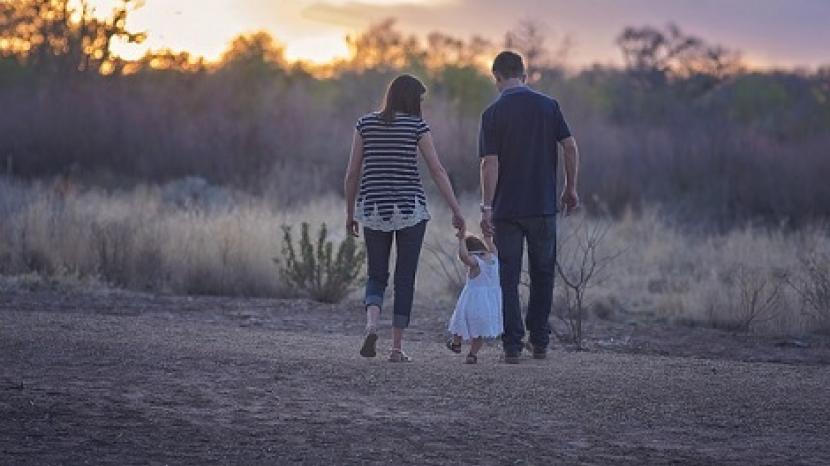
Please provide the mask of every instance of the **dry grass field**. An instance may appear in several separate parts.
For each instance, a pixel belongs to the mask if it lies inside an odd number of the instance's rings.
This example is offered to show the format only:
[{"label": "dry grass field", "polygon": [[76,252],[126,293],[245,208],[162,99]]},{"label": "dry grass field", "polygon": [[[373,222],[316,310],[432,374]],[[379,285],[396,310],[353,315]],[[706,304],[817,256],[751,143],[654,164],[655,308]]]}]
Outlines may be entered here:
[{"label": "dry grass field", "polygon": [[[283,207],[277,198],[257,198],[208,185],[197,179],[186,179],[171,184],[111,192],[77,189],[70,185],[0,182],[0,270],[7,288],[57,282],[77,286],[109,286],[162,293],[290,298],[300,296],[280,278],[273,259],[280,257],[282,246],[281,226],[309,222],[314,230],[325,221],[335,242],[343,240],[341,200],[328,198],[297,206]],[[567,262],[592,230],[605,232],[595,254],[609,260],[587,289],[588,311],[605,320],[623,316],[643,317],[660,322],[709,327],[754,334],[791,335],[830,331],[830,311],[826,310],[830,257],[830,233],[820,225],[791,231],[786,228],[746,227],[719,234],[672,222],[654,209],[613,219],[578,216],[559,218],[560,256]],[[426,305],[451,306],[458,288],[460,265],[452,256],[454,241],[448,215],[436,199],[418,279],[418,300]],[[478,220],[474,199],[468,199],[468,222],[474,227]],[[561,304],[565,288],[559,280],[557,288]]]}]

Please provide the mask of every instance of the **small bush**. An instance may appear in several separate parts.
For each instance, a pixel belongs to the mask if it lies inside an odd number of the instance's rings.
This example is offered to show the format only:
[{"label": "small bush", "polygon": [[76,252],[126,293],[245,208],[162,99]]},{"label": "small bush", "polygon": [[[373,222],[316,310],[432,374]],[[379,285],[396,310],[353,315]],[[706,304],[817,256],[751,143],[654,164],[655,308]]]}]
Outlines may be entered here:
[{"label": "small bush", "polygon": [[577,223],[569,226],[569,231],[557,242],[556,269],[561,283],[565,286],[560,286],[561,299],[554,315],[565,323],[569,334],[562,336],[557,335],[560,339],[573,342],[578,350],[583,349],[583,323],[589,303],[588,290],[598,282],[610,264],[623,254],[622,250],[612,253],[604,251],[603,245],[610,227],[610,223],[602,222],[591,225],[587,223],[585,217],[581,217]]},{"label": "small bush", "polygon": [[723,279],[723,292],[729,300],[724,313],[717,313],[714,308],[710,308],[710,327],[731,331],[748,332],[754,324],[772,321],[780,310],[781,294],[784,277],[758,267],[750,267],[744,264],[739,264],[725,273]]},{"label": "small bush", "polygon": [[282,259],[276,258],[274,260],[280,268],[281,276],[316,301],[328,303],[337,303],[343,300],[355,287],[360,278],[365,259],[365,251],[359,249],[353,237],[349,236],[339,244],[336,256],[333,254],[334,244],[327,238],[328,234],[325,222],[321,225],[318,235],[316,245],[311,242],[308,223],[304,222],[301,226],[301,233],[298,252],[295,247],[290,226],[283,226],[283,240]]},{"label": "small bush", "polygon": [[800,297],[803,305],[805,314],[813,321],[818,332],[830,335],[830,254],[814,252],[810,254],[804,254],[799,257],[800,277],[787,281],[790,286]]}]

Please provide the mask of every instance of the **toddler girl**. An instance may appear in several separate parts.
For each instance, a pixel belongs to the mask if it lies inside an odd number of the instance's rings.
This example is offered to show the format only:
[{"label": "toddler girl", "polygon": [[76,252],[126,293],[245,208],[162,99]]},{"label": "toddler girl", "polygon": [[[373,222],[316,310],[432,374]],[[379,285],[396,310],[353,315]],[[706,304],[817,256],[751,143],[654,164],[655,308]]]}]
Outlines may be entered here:
[{"label": "toddler girl", "polygon": [[477,363],[477,354],[483,344],[483,338],[496,338],[503,333],[502,307],[502,295],[499,279],[499,267],[496,249],[491,236],[484,236],[483,240],[474,235],[467,235],[461,229],[457,236],[459,240],[459,258],[468,268],[467,281],[460,295],[449,324],[449,330],[453,337],[447,343],[447,347],[456,354],[461,352],[462,340],[471,342],[470,350],[464,363],[471,364]]}]

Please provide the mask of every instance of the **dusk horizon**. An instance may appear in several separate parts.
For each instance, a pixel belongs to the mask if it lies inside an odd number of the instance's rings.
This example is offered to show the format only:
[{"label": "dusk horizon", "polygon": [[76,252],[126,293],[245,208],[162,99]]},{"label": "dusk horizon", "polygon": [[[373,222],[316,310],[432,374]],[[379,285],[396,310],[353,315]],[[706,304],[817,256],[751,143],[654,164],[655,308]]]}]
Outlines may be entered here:
[{"label": "dusk horizon", "polygon": [[[204,57],[209,61],[218,59],[229,41],[239,34],[261,31],[268,32],[285,46],[286,56],[291,61],[300,60],[318,64],[349,57],[346,36],[356,34],[381,21],[392,17],[403,32],[423,38],[430,32],[440,32],[465,40],[477,35],[498,44],[506,32],[522,21],[531,19],[541,25],[552,45],[567,39],[570,45],[566,66],[580,68],[594,64],[621,65],[622,59],[614,40],[624,28],[675,24],[688,33],[739,52],[749,68],[817,68],[830,64],[830,58],[822,45],[830,42],[830,29],[823,27],[823,18],[830,18],[830,3],[814,0],[797,0],[797,4],[773,0],[754,2],[740,0],[692,2],[684,1],[661,2],[637,0],[623,6],[611,0],[596,0],[571,4],[563,1],[526,0],[512,4],[494,1],[449,0],[363,1],[301,0],[293,2],[276,2],[261,0],[219,0],[166,2],[147,0],[130,16],[129,27],[148,32],[148,40],[142,45],[117,46],[116,51],[128,58],[136,58],[146,51],[167,48]],[[92,3],[103,13],[107,13],[114,0],[97,0]]]}]

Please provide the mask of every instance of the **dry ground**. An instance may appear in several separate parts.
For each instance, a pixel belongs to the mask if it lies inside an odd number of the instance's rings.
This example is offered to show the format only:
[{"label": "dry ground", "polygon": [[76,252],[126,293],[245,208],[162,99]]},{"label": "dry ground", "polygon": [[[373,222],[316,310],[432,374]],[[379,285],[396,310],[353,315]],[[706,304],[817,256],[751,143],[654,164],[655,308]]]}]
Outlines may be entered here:
[{"label": "dry ground", "polygon": [[159,297],[129,293],[93,294],[17,292],[0,294],[0,464],[414,464],[538,465],[555,464],[830,464],[830,372],[826,340],[764,340],[700,330],[674,330],[619,324],[596,328],[591,352],[555,350],[546,361],[525,360],[518,367],[500,364],[496,346],[486,348],[478,366],[467,366],[440,345],[444,312],[419,309],[407,348],[417,360],[408,365],[359,358],[361,312],[358,305],[325,306],[299,301]]}]

